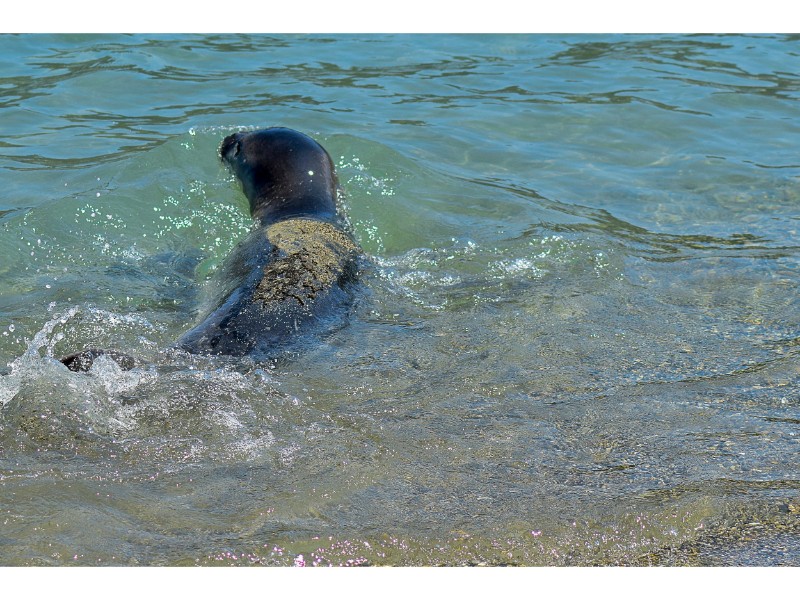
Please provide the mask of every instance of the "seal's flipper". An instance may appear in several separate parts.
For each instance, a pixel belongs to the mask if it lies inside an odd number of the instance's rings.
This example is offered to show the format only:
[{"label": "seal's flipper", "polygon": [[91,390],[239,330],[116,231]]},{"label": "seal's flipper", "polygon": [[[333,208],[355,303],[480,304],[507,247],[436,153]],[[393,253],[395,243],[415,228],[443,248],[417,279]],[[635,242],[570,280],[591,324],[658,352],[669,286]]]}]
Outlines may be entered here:
[{"label": "seal's flipper", "polygon": [[62,358],[60,360],[70,371],[77,372],[88,372],[91,368],[95,359],[101,356],[107,356],[119,365],[122,370],[127,371],[135,368],[135,362],[134,358],[126,354],[111,350],[89,348],[77,353],[72,354]]}]

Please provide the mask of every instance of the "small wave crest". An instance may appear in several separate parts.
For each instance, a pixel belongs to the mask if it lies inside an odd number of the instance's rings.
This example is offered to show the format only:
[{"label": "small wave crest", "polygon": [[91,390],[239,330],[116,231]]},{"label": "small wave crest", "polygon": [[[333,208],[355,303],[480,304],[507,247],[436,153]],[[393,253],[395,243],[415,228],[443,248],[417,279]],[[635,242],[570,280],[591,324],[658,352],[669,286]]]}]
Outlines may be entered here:
[{"label": "small wave crest", "polygon": [[271,419],[269,406],[260,406],[265,395],[281,404],[281,395],[273,393],[271,373],[253,364],[230,363],[220,366],[219,361],[190,355],[172,349],[159,350],[154,343],[141,338],[136,350],[138,366],[126,372],[108,356],[97,357],[89,373],[72,373],[58,359],[57,346],[77,323],[104,323],[105,329],[131,327],[140,331],[153,326],[140,316],[111,313],[94,308],[74,306],[52,316],[27,343],[25,352],[8,363],[8,373],[0,377],[0,436],[13,445],[63,452],[97,453],[110,444],[115,447],[135,451],[141,459],[176,465],[195,462],[202,457],[253,459],[268,451],[275,442],[275,435],[263,422]]}]

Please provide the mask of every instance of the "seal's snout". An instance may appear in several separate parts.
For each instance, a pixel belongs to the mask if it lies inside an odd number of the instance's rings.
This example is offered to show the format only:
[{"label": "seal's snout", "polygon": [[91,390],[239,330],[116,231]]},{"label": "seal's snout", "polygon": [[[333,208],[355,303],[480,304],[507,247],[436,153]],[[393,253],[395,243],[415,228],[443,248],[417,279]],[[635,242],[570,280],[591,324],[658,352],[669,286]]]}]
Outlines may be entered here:
[{"label": "seal's snout", "polygon": [[219,150],[220,158],[224,161],[230,161],[231,158],[235,157],[239,150],[239,144],[240,134],[236,133],[225,138],[222,143]]}]

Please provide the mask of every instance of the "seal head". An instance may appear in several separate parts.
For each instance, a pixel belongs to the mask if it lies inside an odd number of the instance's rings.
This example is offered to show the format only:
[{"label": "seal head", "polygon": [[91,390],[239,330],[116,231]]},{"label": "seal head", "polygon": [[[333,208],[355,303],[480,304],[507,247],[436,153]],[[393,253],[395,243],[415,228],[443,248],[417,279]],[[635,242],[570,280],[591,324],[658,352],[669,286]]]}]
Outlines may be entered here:
[{"label": "seal head", "polygon": [[322,146],[308,136],[287,128],[275,127],[257,131],[236,133],[224,138],[220,148],[220,156],[241,182],[243,190],[250,203],[251,215],[265,225],[289,218],[310,217],[332,221],[336,215],[336,197],[337,183],[331,158]]}]

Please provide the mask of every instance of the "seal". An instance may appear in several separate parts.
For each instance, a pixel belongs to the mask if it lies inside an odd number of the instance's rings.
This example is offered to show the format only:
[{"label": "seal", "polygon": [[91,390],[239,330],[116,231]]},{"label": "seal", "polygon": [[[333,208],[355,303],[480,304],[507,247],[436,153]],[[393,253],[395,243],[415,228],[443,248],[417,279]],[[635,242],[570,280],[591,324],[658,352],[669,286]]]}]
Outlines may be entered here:
[{"label": "seal", "polygon": [[[341,323],[353,298],[353,286],[357,280],[362,251],[347,231],[338,213],[336,200],[338,184],[333,163],[325,149],[309,136],[288,128],[273,127],[256,131],[234,133],[223,140],[219,151],[222,160],[237,177],[248,200],[255,227],[226,260],[217,279],[215,296],[200,322],[177,340],[176,347],[197,354],[267,357],[308,333],[330,331]],[[130,356],[110,350],[88,349],[61,359],[72,371],[88,371],[98,355],[107,354],[124,369],[133,368],[134,362]]]},{"label": "seal", "polygon": [[337,211],[336,197],[338,185],[332,160],[323,147],[305,134],[287,128],[275,127],[257,131],[234,134],[225,138],[220,147],[220,156],[240,181],[257,226],[233,252],[221,270],[223,283],[218,294],[219,299],[201,322],[178,340],[177,346],[191,353],[239,356],[264,356],[311,331],[323,331],[335,327],[352,301],[352,285],[357,279],[361,250],[344,228]]}]

